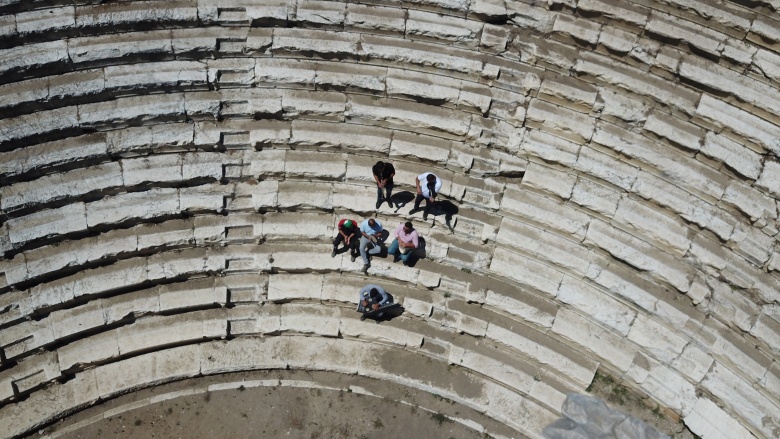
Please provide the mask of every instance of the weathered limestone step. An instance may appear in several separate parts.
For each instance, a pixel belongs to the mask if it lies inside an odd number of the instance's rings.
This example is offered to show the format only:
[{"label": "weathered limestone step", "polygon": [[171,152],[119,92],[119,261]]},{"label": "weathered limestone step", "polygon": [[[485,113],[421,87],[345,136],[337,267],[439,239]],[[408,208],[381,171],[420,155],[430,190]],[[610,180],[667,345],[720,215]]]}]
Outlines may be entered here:
[{"label": "weathered limestone step", "polygon": [[683,418],[685,424],[691,431],[700,436],[716,439],[751,439],[755,437],[738,421],[709,399],[703,398],[698,398],[688,415]]},{"label": "weathered limestone step", "polygon": [[14,367],[0,372],[0,401],[5,401],[27,393],[36,388],[61,376],[61,372],[58,364],[56,352],[45,352],[40,354],[29,357],[21,361]]},{"label": "weathered limestone step", "polygon": [[[348,123],[336,124],[325,122],[302,120],[295,120],[292,124],[291,144],[303,146],[314,146],[320,149],[346,149],[352,151],[371,151],[386,155],[389,151],[393,131],[382,128]],[[352,158],[351,154],[348,159]]]},{"label": "weathered limestone step", "polygon": [[734,95],[741,101],[754,105],[775,115],[780,115],[780,106],[777,102],[778,93],[777,89],[762,82],[743,75],[736,71],[714,64],[705,62],[700,58],[693,56],[683,56],[679,68],[679,74],[685,78],[714,89]]},{"label": "weathered limestone step", "polygon": [[585,208],[607,217],[612,217],[616,212],[619,201],[623,196],[622,192],[600,182],[597,182],[583,176],[578,177],[572,189],[570,200],[571,201]]},{"label": "weathered limestone step", "polygon": [[684,328],[690,319],[700,319],[700,312],[695,310],[691,304],[683,303],[677,299],[679,293],[660,286],[655,282],[642,276],[631,269],[614,262],[594,258],[585,276],[608,291],[614,296],[635,304],[642,308],[649,313],[675,327]]},{"label": "weathered limestone step", "polygon": [[633,361],[635,355],[639,349],[620,335],[601,326],[568,309],[562,308],[556,315],[552,330],[556,334],[581,346],[593,353],[603,361],[624,372],[628,370]]},{"label": "weathered limestone step", "polygon": [[403,34],[406,23],[406,11],[400,8],[394,7],[388,7],[347,3],[346,7],[345,28],[367,29],[373,33],[378,33]]},{"label": "weathered limestone step", "polygon": [[19,141],[26,138],[65,131],[71,131],[77,129],[79,125],[78,118],[78,112],[76,107],[65,107],[49,111],[24,115],[13,118],[0,120],[0,145],[7,150],[11,143],[15,141]]},{"label": "weathered limestone step", "polygon": [[319,152],[297,151],[288,150],[285,154],[284,161],[285,174],[287,178],[313,178],[329,180],[339,180],[344,177],[346,170],[346,154],[335,154]]},{"label": "weathered limestone step", "polygon": [[[465,78],[471,77],[476,78],[481,76],[483,68],[482,62],[477,59],[478,55],[471,51],[447,47],[443,45],[409,41],[404,39],[369,35],[363,35],[360,40],[361,46],[360,54],[367,57],[375,62],[383,62],[395,67],[400,63],[417,66],[434,72],[444,70],[451,71],[453,75],[460,73]],[[352,53],[356,53],[353,49]]]},{"label": "weathered limestone step", "polygon": [[48,175],[33,181],[18,183],[3,187],[0,191],[1,202],[0,207],[5,211],[11,211],[22,208],[73,197],[82,196],[94,191],[98,191],[113,187],[119,187],[123,185],[122,167],[119,162],[111,162],[104,164],[82,168],[75,171]]},{"label": "weathered limestone step", "polygon": [[656,248],[649,243],[627,233],[599,220],[594,220],[589,223],[587,234],[584,243],[603,249],[611,254],[616,258],[622,260],[639,269],[650,272],[661,280],[669,283],[682,292],[687,292],[690,287],[694,270],[687,266],[680,266],[675,257]]},{"label": "weathered limestone step", "polygon": [[0,175],[7,177],[12,177],[43,169],[56,169],[60,167],[69,166],[69,163],[92,160],[104,160],[108,158],[108,152],[104,134],[99,133],[89,135],[43,143],[17,149],[7,152],[0,153]]},{"label": "weathered limestone step", "polygon": [[182,123],[169,123],[167,124],[128,128],[108,131],[105,135],[109,154],[125,157],[131,157],[146,154],[151,151],[171,151],[182,152],[186,150],[188,145],[193,144],[193,125]]},{"label": "weathered limestone step", "polygon": [[441,44],[442,41],[448,41],[458,46],[473,48],[479,44],[478,36],[484,25],[477,21],[410,9],[406,20],[405,29],[405,38],[416,40],[428,40]]},{"label": "weathered limestone step", "polygon": [[[458,172],[462,169],[463,172],[473,176],[505,176],[515,178],[521,176],[525,172],[528,162],[524,157],[518,157],[515,153],[505,152],[497,148],[505,148],[509,145],[494,145],[489,149],[485,149],[475,146],[465,145],[459,142],[451,142],[449,156],[446,168]],[[398,137],[400,131],[393,136]]]},{"label": "weathered limestone step", "polygon": [[760,220],[767,221],[773,221],[777,219],[777,213],[776,206],[772,206],[772,198],[758,190],[754,187],[739,181],[731,181],[727,187],[721,200],[735,207],[740,211],[749,216],[751,222],[755,222]]},{"label": "weathered limestone step", "polygon": [[659,77],[650,76],[638,69],[620,64],[603,56],[589,52],[583,52],[574,66],[574,70],[582,74],[589,75],[596,79],[650,98],[656,99],[659,103],[671,106],[679,109],[687,114],[694,114],[698,94],[680,86],[664,80]]},{"label": "weathered limestone step", "polygon": [[468,115],[452,110],[417,103],[383,99],[375,100],[371,98],[353,95],[349,97],[345,114],[348,119],[358,123],[371,124],[402,130],[414,129],[415,132],[457,136],[465,136],[468,132],[470,121]]},{"label": "weathered limestone step", "polygon": [[714,394],[731,411],[741,417],[759,434],[768,437],[775,435],[780,415],[778,407],[759,391],[755,389],[724,366],[716,362],[701,382],[703,387]]},{"label": "weathered limestone step", "polygon": [[[576,41],[580,41],[587,44],[594,45],[598,42],[601,26],[597,23],[563,14],[558,14],[553,25],[553,31],[564,36],[570,36]],[[567,38],[560,38],[565,42]]]},{"label": "weathered limestone step", "polygon": [[678,186],[691,188],[716,200],[723,195],[728,180],[715,170],[669,147],[664,147],[652,142],[646,137],[635,134],[611,124],[600,123],[593,137],[593,141],[615,151],[632,157],[654,168],[667,179],[672,181]]},{"label": "weathered limestone step", "polygon": [[542,196],[527,190],[522,190],[508,186],[504,193],[502,200],[500,212],[504,211],[528,219],[546,227],[554,229],[570,235],[576,239],[584,239],[591,217],[580,211],[563,205],[551,198]]},{"label": "weathered limestone step", "polygon": [[619,202],[612,220],[613,224],[630,228],[645,236],[649,242],[660,248],[667,250],[679,257],[685,256],[691,244],[691,236],[694,232],[688,229],[684,222],[670,215],[666,214],[660,209],[649,206],[627,197],[623,197]]},{"label": "weathered limestone step", "polygon": [[704,26],[698,25],[688,20],[681,19],[674,16],[653,11],[650,16],[644,30],[654,34],[677,41],[685,41],[691,46],[713,56],[720,56],[723,44],[728,36]]},{"label": "weathered limestone step", "polygon": [[578,279],[568,276],[564,276],[555,299],[557,299],[606,326],[611,328],[623,336],[627,335],[632,323],[637,315],[637,311],[625,304],[611,297],[603,291],[592,285]]},{"label": "weathered limestone step", "polygon": [[688,381],[673,370],[651,359],[646,358],[640,354],[635,359],[635,363],[627,373],[630,380],[637,384],[640,389],[650,395],[663,406],[685,416],[692,410],[697,398],[695,384]]},{"label": "weathered limestone step", "polygon": [[50,41],[52,42],[36,43],[0,50],[0,75],[5,76],[15,73],[24,73],[35,69],[50,68],[67,63],[69,58],[67,41]]},{"label": "weathered limestone step", "polygon": [[514,251],[519,250],[530,255],[535,255],[565,269],[568,269],[580,274],[585,274],[592,258],[591,251],[585,248],[580,244],[541,229],[505,216],[500,225],[496,240],[497,244],[506,246]]},{"label": "weathered limestone step", "polygon": [[582,146],[574,168],[583,173],[601,180],[616,186],[621,189],[628,191],[634,183],[640,170],[635,164],[630,164],[618,158],[606,151],[600,148],[588,146]]},{"label": "weathered limestone step", "polygon": [[518,355],[522,355],[534,360],[560,373],[577,385],[587,386],[591,381],[597,367],[598,363],[572,351],[562,343],[538,332],[517,322],[512,322],[505,318],[496,316],[495,320],[488,324],[486,335],[487,338],[516,350]]},{"label": "weathered limestone step", "polygon": [[684,219],[700,226],[713,232],[722,240],[728,240],[733,233],[735,225],[739,220],[735,215],[719,206],[694,195],[682,188],[647,172],[639,172],[630,189],[637,194],[677,213]]},{"label": "weathered limestone step", "polygon": [[171,316],[158,316],[143,318],[124,326],[101,333],[95,336],[79,340],[57,349],[61,370],[66,370],[112,359],[121,356],[129,355],[153,349],[157,350],[172,345],[209,339],[226,338],[228,331],[228,327],[225,310],[207,310]]},{"label": "weathered limestone step", "polygon": [[780,145],[777,140],[780,130],[775,124],[720,100],[714,98],[707,94],[703,94],[695,111],[698,115],[713,121],[721,127],[726,128],[743,137],[764,147],[776,156],[780,156]]},{"label": "weathered limestone step", "polygon": [[531,188],[543,192],[551,193],[565,200],[570,199],[577,176],[568,169],[563,169],[559,166],[546,166],[542,164],[530,161],[521,184],[524,188]]},{"label": "weathered limestone step", "polygon": [[592,137],[595,124],[595,119],[586,114],[577,112],[569,109],[546,102],[540,99],[532,99],[529,106],[525,119],[527,125],[545,131],[555,133],[562,133],[570,140],[577,142],[588,142]]}]

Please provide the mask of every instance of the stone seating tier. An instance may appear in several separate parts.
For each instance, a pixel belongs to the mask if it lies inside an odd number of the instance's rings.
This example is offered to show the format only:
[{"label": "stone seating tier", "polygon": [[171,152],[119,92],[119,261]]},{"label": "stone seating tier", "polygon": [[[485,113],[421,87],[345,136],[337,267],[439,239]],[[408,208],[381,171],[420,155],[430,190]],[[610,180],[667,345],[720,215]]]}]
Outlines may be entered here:
[{"label": "stone seating tier", "polygon": [[[286,340],[346,336],[379,349],[396,345],[444,364],[463,365],[493,387],[484,399],[455,399],[531,435],[542,428],[522,418],[513,423],[494,403],[527,398],[540,421],[557,412],[563,393],[589,384],[597,366],[683,419],[692,432],[710,438],[726,430],[738,437],[774,437],[778,422],[778,295],[778,138],[780,65],[775,0],[744,4],[669,1],[615,5],[605,0],[556,1],[547,6],[487,1],[420,2],[400,8],[299,0],[258,7],[202,1],[75,6],[3,4],[0,14],[0,53],[0,173],[11,180],[1,190],[0,250],[9,258],[0,262],[3,412],[15,414],[33,406],[25,432],[97,397],[204,372],[200,361],[158,373],[150,366],[125,386],[108,372],[151,361],[161,366],[171,352],[197,352],[213,338],[240,335],[232,343],[257,335]],[[404,271],[378,259],[368,273],[404,289],[407,318],[373,338],[337,304],[354,300],[335,287],[359,266],[328,255],[334,223],[342,212],[362,216],[374,211],[367,167],[385,157],[402,165],[400,191],[422,170],[435,169],[449,183],[443,194],[461,207],[450,228],[423,225],[430,259]],[[279,367],[331,368],[352,374],[336,362],[287,359]],[[163,322],[175,322],[187,335],[162,334]],[[294,215],[306,225],[317,223],[308,233],[295,232]],[[61,407],[34,404],[61,394]],[[381,219],[393,223],[404,218],[393,212]],[[106,351],[84,350],[99,340]],[[199,293],[182,299],[191,286]]]},{"label": "stone seating tier", "polygon": [[[5,437],[13,437],[55,420],[73,409],[92,405],[100,399],[107,399],[128,391],[182,378],[244,370],[275,369],[288,369],[324,370],[347,374],[356,374],[394,382],[439,395],[483,413],[531,437],[538,437],[542,427],[554,419],[555,414],[532,399],[461,367],[447,369],[448,362],[430,358],[392,346],[363,342],[359,339],[338,339],[317,337],[283,336],[279,337],[240,337],[233,340],[193,344],[149,353],[81,372],[64,384],[55,384],[19,403],[2,407]],[[404,374],[409,370],[433,369],[437,373],[424,377]],[[522,408],[523,416],[518,418],[517,407]],[[386,362],[381,359],[392,357],[396,360]],[[35,407],[34,411],[24,410],[28,407]]]}]

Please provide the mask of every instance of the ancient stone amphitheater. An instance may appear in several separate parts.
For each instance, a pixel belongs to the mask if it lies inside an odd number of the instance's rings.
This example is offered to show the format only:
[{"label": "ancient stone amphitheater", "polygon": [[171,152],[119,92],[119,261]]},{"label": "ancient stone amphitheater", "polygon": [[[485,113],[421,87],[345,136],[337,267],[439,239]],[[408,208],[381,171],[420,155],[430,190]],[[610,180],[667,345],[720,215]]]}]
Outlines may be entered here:
[{"label": "ancient stone amphitheater", "polygon": [[[597,376],[614,380],[650,408],[701,438],[778,438],[780,427],[780,0],[411,0],[406,2],[277,0],[96,1],[0,0],[0,253],[0,437],[24,437],[82,410],[95,410],[128,394],[186,379],[193,383],[238,372],[303,370],[349,376],[437,395],[509,429],[510,435],[468,416],[450,418],[485,435],[541,438],[541,429],[557,418],[567,392],[584,393]],[[377,257],[365,277],[347,255],[329,255],[337,220],[376,215],[389,229],[410,217],[426,241],[427,258],[408,268]],[[414,175],[431,169],[444,179],[443,197],[458,208],[448,226],[441,216],[408,215],[409,207],[376,209],[370,166],[380,159],[396,164],[396,191],[413,191]],[[402,316],[378,325],[356,319],[356,290],[369,281],[384,285],[406,309]],[[312,381],[279,380],[276,385],[317,386]],[[133,402],[133,407],[155,403],[152,397]],[[236,388],[240,382],[227,380],[218,388]]]}]

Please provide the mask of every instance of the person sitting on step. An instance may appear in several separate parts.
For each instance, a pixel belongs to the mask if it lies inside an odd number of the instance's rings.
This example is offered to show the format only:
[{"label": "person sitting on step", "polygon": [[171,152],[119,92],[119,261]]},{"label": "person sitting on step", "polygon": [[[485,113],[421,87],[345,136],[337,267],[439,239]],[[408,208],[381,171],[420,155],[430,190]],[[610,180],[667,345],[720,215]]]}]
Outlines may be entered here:
[{"label": "person sitting on step", "polygon": [[[363,308],[364,312],[360,319],[362,321],[366,319],[366,313],[375,311],[381,307],[388,305],[392,303],[390,297],[382,287],[374,284],[368,284],[359,291],[359,301]],[[382,317],[384,313],[380,312],[376,317]]]},{"label": "person sitting on step", "polygon": [[411,222],[406,222],[398,225],[394,232],[395,239],[394,240],[388,249],[388,255],[392,254],[394,257],[393,263],[401,260],[406,266],[414,251],[419,245],[419,237]]},{"label": "person sitting on step", "polygon": [[[333,249],[331,257],[335,257],[337,254],[345,252],[349,249],[351,256],[351,261],[354,262],[359,252],[358,248],[359,244],[359,229],[355,220],[343,219],[339,221],[337,228],[339,232],[333,242]],[[344,246],[339,250],[338,245],[344,242]]]},{"label": "person sitting on step", "polygon": [[[362,271],[365,275],[370,265],[369,254],[373,255],[381,252],[381,248],[379,245],[379,240],[382,236],[383,228],[380,222],[373,218],[362,221],[359,230],[362,236],[360,237],[359,252],[363,259],[364,266]],[[373,244],[373,249],[367,250],[369,243]]]}]

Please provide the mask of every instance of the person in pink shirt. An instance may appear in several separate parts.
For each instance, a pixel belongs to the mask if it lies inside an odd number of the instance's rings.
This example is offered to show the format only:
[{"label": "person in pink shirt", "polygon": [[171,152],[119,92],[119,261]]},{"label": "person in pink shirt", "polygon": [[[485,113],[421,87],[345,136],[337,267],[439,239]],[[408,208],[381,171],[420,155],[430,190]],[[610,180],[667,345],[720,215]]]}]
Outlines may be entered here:
[{"label": "person in pink shirt", "polygon": [[395,239],[394,240],[388,249],[388,255],[392,254],[394,258],[393,262],[396,262],[401,259],[406,266],[409,259],[412,255],[414,250],[419,247],[419,237],[411,222],[406,222],[398,225],[394,232]]}]

